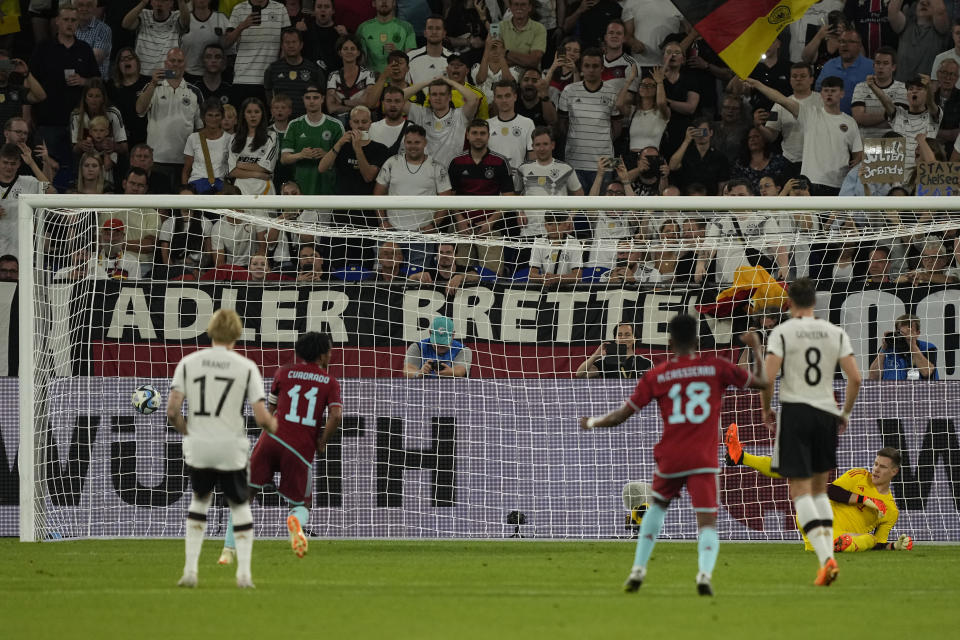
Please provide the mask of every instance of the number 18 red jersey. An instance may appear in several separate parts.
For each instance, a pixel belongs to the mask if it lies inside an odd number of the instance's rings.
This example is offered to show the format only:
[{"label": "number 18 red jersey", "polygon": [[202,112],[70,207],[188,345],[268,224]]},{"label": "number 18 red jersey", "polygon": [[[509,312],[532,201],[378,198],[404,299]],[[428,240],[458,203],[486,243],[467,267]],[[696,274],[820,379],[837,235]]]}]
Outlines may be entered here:
[{"label": "number 18 red jersey", "polygon": [[653,449],[657,475],[666,477],[718,471],[719,422],[723,390],[728,386],[743,388],[750,384],[753,375],[729,361],[712,356],[691,355],[673,357],[646,372],[639,381],[627,403],[637,412],[654,399],[658,401],[664,425],[661,440]]},{"label": "number 18 red jersey", "polygon": [[316,449],[316,438],[324,426],[323,417],[326,406],[342,406],[339,382],[324,369],[315,364],[298,363],[281,369],[275,375],[268,400],[271,405],[276,405],[276,415],[278,422],[277,438],[292,447],[307,460],[312,460]]}]

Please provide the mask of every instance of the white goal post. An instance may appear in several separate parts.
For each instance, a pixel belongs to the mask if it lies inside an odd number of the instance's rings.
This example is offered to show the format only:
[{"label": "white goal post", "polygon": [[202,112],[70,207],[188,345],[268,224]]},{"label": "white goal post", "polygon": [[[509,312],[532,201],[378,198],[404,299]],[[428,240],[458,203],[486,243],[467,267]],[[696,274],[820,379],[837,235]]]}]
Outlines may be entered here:
[{"label": "white goal post", "polygon": [[[841,446],[839,467],[870,466],[880,446],[898,446],[904,453],[903,472],[893,487],[902,515],[896,529],[926,541],[960,541],[960,412],[960,284],[859,286],[871,248],[897,246],[903,274],[922,269],[925,241],[947,247],[960,229],[960,200],[951,198],[877,197],[451,197],[22,195],[19,199],[19,380],[11,399],[18,398],[19,508],[15,515],[0,506],[0,534],[15,525],[22,541],[88,537],[155,537],[181,535],[187,488],[178,436],[166,429],[164,412],[142,417],[130,407],[129,395],[138,384],[154,383],[165,397],[172,368],[183,354],[206,345],[206,319],[218,306],[237,308],[249,328],[237,349],[258,361],[267,380],[293,357],[292,342],[302,330],[323,330],[334,338],[333,369],[344,387],[345,427],[326,458],[315,460],[311,534],[336,537],[529,537],[587,539],[629,537],[620,493],[628,482],[649,482],[653,469],[652,448],[662,428],[656,406],[609,433],[579,433],[576,418],[612,410],[631,394],[634,379],[578,379],[576,372],[604,340],[613,344],[617,325],[632,324],[637,355],[655,364],[667,356],[665,321],[680,310],[700,316],[704,349],[740,359],[735,334],[754,322],[776,322],[783,310],[755,299],[751,309],[710,309],[717,292],[732,288],[721,272],[755,244],[771,261],[775,281],[782,251],[791,276],[810,268],[810,254],[839,255],[850,262],[850,285],[825,276],[818,283],[818,313],[849,330],[865,378],[885,333],[905,312],[919,316],[923,339],[937,346],[936,379],[905,381],[868,381]],[[300,282],[295,272],[273,281],[131,278],[85,275],[59,281],[51,264],[48,228],[54,215],[90,226],[60,244],[96,257],[104,217],[147,210],[195,210],[294,237],[310,237],[319,254],[343,238],[396,246],[477,244],[512,251],[502,276],[478,275],[446,290],[434,281],[409,277],[385,282],[375,264],[359,279],[325,273],[322,281]],[[430,234],[278,219],[276,211],[479,210],[568,212],[580,225],[584,282],[567,286],[542,286],[519,275],[539,241],[519,234],[468,239],[449,228]],[[798,540],[783,482],[721,463],[721,537],[741,540]],[[466,381],[403,377],[407,346],[427,338],[433,317],[449,316],[473,358]],[[748,450],[769,455],[772,442],[759,420],[756,394],[731,392],[724,405],[723,422],[738,421]],[[265,494],[255,508],[257,535],[282,536],[283,498]],[[707,287],[662,277],[681,257],[711,266],[719,283]],[[710,225],[733,211],[775,220],[757,236]],[[597,212],[633,217],[631,234],[594,239]],[[692,540],[697,529],[690,509],[671,510],[663,535]],[[612,261],[627,244],[634,281],[610,280]],[[828,224],[805,229],[775,222],[802,216]],[[699,220],[699,233],[686,238],[678,231],[682,220]],[[668,221],[678,222],[677,234],[660,234]],[[740,288],[759,297],[760,281]]]}]

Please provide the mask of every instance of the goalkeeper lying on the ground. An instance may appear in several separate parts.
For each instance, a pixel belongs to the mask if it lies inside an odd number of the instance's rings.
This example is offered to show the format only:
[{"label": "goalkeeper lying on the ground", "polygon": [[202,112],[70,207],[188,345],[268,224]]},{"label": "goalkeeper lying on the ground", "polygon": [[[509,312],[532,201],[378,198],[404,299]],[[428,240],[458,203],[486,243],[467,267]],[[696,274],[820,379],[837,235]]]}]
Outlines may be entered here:
[{"label": "goalkeeper lying on the ground", "polygon": [[[878,451],[871,470],[860,468],[851,469],[829,484],[827,492],[833,512],[834,549],[838,552],[848,552],[872,550],[910,550],[913,546],[913,539],[907,535],[900,535],[895,542],[888,542],[889,533],[898,520],[899,512],[890,489],[891,480],[899,471],[901,458],[898,449],[886,446]],[[769,477],[776,478],[782,477],[772,470],[770,457],[753,455],[744,451],[738,437],[736,424],[731,424],[726,431],[725,441],[727,452],[727,463],[748,466]],[[805,549],[812,551],[812,547],[804,534]]]}]

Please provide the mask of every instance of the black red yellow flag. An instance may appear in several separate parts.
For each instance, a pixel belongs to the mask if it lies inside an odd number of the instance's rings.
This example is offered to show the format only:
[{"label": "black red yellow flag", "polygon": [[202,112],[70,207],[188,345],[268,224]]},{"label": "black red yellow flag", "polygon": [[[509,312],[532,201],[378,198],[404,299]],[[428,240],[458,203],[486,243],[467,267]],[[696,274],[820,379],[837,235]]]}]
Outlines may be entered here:
[{"label": "black red yellow flag", "polygon": [[750,74],[762,55],[783,29],[792,22],[799,19],[817,0],[671,0],[685,18],[738,76],[745,78]]}]

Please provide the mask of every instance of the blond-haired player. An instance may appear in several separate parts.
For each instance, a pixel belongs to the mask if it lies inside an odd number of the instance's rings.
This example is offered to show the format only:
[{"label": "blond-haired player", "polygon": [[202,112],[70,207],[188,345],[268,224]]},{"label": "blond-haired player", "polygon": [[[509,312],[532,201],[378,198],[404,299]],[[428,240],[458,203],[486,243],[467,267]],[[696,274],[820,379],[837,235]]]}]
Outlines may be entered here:
[{"label": "blond-haired player", "polygon": [[[253,588],[250,570],[253,540],[253,519],[249,501],[248,468],[250,444],[247,438],[243,413],[244,402],[249,401],[257,424],[270,433],[277,432],[277,420],[266,408],[264,384],[256,364],[232,350],[243,331],[241,319],[234,310],[221,309],[213,314],[206,331],[213,346],[187,355],[176,365],[166,412],[170,422],[183,436],[183,450],[191,481],[192,497],[186,519],[185,550],[186,560],[179,586],[193,587],[197,585],[198,562],[206,526],[207,512],[211,504],[213,489],[218,485],[228,500],[236,538],[237,567],[236,580],[238,588]],[[185,399],[189,407],[189,415],[185,418],[182,409]]]},{"label": "blond-haired player", "polygon": [[[901,534],[894,542],[888,542],[889,535],[898,520],[899,512],[890,488],[892,479],[900,472],[901,453],[894,447],[883,447],[877,453],[871,469],[861,468],[850,469],[827,486],[827,494],[833,514],[834,548],[835,552],[854,552],[872,550],[912,550],[913,540],[909,535]],[[771,478],[783,477],[771,470],[771,457],[750,454],[744,450],[739,440],[737,424],[732,424],[727,429],[725,437],[728,464],[747,466]],[[810,542],[802,530],[806,550],[814,550]]]}]

